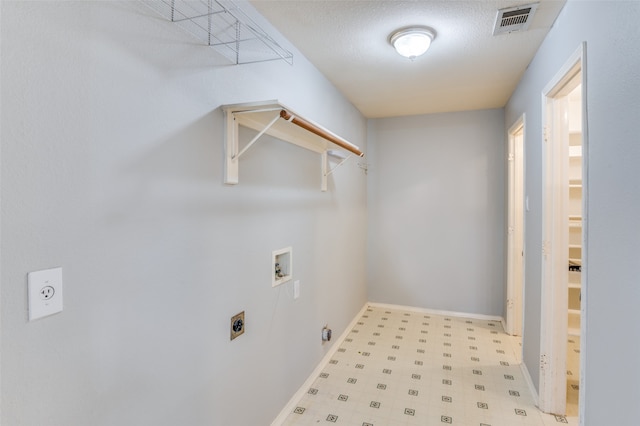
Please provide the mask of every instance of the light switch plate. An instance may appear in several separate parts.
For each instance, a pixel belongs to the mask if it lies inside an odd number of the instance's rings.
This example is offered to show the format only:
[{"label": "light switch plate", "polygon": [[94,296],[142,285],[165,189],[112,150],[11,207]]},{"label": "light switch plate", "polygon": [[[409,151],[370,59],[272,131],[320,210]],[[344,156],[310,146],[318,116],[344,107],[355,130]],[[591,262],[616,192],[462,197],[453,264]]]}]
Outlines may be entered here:
[{"label": "light switch plate", "polygon": [[52,269],[43,270],[28,273],[28,282],[29,316],[30,321],[54,314],[63,311],[62,268],[54,268]]}]

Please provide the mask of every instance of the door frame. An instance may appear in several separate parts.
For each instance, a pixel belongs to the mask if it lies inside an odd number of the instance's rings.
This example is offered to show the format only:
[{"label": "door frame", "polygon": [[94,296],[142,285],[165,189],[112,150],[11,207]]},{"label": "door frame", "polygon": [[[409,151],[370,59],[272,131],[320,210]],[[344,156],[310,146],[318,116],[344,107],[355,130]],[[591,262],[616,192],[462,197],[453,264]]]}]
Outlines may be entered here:
[{"label": "door frame", "polygon": [[[525,245],[525,206],[524,202],[525,196],[525,161],[526,117],[523,113],[508,130],[508,189],[507,258],[507,288],[506,311],[506,332],[511,335],[522,336],[523,332],[523,317],[525,270],[525,258],[524,253]],[[516,149],[516,136],[522,132],[520,155]],[[520,256],[517,252],[516,238],[519,234],[521,239]],[[521,216],[521,221],[516,221],[517,214]],[[520,198],[516,196],[516,191],[520,191]],[[519,270],[519,281],[516,274]],[[516,175],[520,174],[520,181]]]},{"label": "door frame", "polygon": [[[583,251],[581,321],[581,347],[585,348],[586,332],[586,293],[587,286],[585,268],[588,264],[586,255],[587,215],[587,177],[588,141],[587,126],[587,112],[586,43],[582,43],[545,87],[542,92],[543,144],[543,211],[541,323],[539,403],[540,410],[548,413],[561,414],[566,413],[566,365],[568,322],[567,314],[568,298],[568,212],[566,204],[568,200],[568,163],[563,160],[568,158],[568,126],[565,113],[568,108],[568,101],[564,95],[578,75],[582,86],[582,122],[583,144],[582,171],[583,175],[582,222]],[[584,401],[584,350],[580,352],[580,401]],[[584,412],[584,404],[580,404],[580,417]]]}]

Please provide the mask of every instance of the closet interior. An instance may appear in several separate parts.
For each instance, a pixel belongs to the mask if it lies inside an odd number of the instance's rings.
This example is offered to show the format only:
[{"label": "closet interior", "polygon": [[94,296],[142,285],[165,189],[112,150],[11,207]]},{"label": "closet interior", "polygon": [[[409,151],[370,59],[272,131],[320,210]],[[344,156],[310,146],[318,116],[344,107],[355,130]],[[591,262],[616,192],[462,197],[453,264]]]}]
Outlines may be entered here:
[{"label": "closet interior", "polygon": [[569,260],[568,271],[568,335],[567,358],[567,415],[576,416],[578,412],[578,397],[580,370],[580,342],[582,269],[583,265],[582,252],[583,231],[582,198],[583,193],[582,164],[582,112],[581,85],[579,85],[568,95],[569,109],[568,119],[569,129],[569,140],[568,159],[569,163],[568,204],[569,210],[568,231],[569,237],[568,256]]}]

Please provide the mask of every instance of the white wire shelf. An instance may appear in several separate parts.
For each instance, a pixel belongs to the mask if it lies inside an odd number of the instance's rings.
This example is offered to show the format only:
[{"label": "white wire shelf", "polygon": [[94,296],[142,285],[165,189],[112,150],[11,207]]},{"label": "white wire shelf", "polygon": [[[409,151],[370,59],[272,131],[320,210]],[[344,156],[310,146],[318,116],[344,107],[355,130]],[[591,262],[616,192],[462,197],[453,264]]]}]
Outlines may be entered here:
[{"label": "white wire shelf", "polygon": [[293,54],[281,46],[232,1],[214,0],[146,0],[145,4],[169,21],[174,23],[192,35],[204,45],[210,46],[234,64],[244,64],[277,60],[283,60],[291,65],[293,61]]}]

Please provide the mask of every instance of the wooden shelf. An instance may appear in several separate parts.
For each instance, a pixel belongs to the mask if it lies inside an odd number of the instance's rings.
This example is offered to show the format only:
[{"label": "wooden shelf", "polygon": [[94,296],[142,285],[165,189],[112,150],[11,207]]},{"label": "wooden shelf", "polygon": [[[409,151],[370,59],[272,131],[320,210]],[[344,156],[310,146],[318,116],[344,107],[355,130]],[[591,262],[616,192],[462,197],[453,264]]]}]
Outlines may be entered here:
[{"label": "wooden shelf", "polygon": [[569,327],[568,330],[568,336],[574,336],[579,337],[580,335],[580,329],[576,327]]},{"label": "wooden shelf", "polygon": [[582,157],[582,146],[569,146],[569,157],[574,158]]},{"label": "wooden shelf", "polygon": [[[225,172],[224,183],[232,185],[239,184],[239,159],[264,133],[281,140],[315,152],[322,155],[322,190],[327,191],[327,177],[333,171],[328,169],[328,151],[337,149],[363,157],[363,153],[357,146],[340,137],[318,124],[297,114],[276,100],[248,103],[221,106],[226,118]],[[240,125],[258,131],[257,135],[240,150],[238,139],[238,129]]]},{"label": "wooden shelf", "polygon": [[568,311],[568,335],[575,336],[580,336],[580,310],[570,309]]}]

